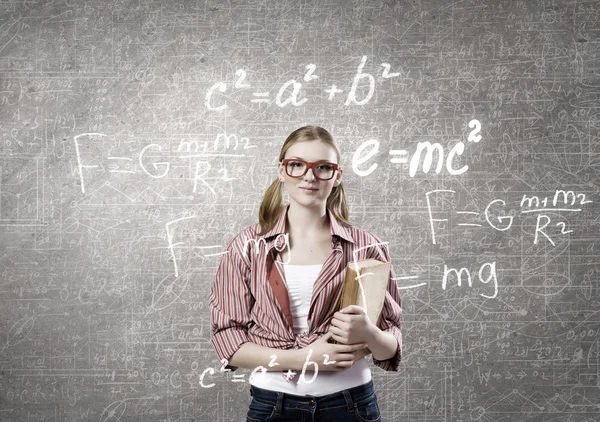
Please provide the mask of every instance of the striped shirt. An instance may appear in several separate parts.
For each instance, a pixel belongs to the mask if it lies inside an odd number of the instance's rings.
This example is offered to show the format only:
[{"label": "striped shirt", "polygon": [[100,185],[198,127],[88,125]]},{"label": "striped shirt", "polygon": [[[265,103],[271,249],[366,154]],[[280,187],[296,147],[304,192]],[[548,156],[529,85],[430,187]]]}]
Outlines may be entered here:
[{"label": "striped shirt", "polygon": [[[308,331],[295,335],[289,316],[283,314],[268,281],[268,259],[273,262],[283,280],[285,276],[279,253],[287,248],[285,231],[288,203],[273,229],[261,237],[256,234],[260,231],[260,223],[246,227],[227,244],[216,274],[216,278],[209,295],[212,334],[211,341],[219,360],[228,362],[235,352],[246,342],[252,342],[262,346],[279,349],[304,348],[328,332],[333,314],[337,311],[347,264],[355,260],[376,259],[386,262],[391,262],[387,245],[378,236],[353,226],[345,226],[327,209],[331,228],[332,249],[315,281],[308,314]],[[396,285],[394,269],[390,265],[390,275],[379,328],[394,335],[397,340],[397,350],[395,355],[385,360],[378,360],[373,357],[373,363],[386,371],[399,371],[401,357],[402,337],[400,329],[401,299]],[[228,364],[227,369],[234,371],[239,368]]]}]

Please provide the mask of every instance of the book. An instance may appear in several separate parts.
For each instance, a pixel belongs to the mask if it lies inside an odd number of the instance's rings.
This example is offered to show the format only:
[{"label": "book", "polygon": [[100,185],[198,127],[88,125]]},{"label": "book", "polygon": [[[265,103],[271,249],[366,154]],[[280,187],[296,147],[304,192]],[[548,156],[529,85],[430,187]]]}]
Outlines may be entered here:
[{"label": "book", "polygon": [[[350,263],[346,266],[346,272],[340,300],[338,310],[340,310],[350,305],[357,305],[365,308],[370,320],[379,327],[380,320],[389,280],[391,263],[373,259],[369,259]],[[356,360],[368,355],[372,352],[367,348],[359,350],[356,354]]]}]

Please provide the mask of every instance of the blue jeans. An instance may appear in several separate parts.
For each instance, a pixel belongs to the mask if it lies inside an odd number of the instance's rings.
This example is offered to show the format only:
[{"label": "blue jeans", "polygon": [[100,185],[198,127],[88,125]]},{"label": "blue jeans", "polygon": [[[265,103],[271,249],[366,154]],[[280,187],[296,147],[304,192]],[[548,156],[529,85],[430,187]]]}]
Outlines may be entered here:
[{"label": "blue jeans", "polygon": [[373,386],[373,381],[368,382],[362,385],[323,396],[301,396],[263,389],[250,385],[250,393],[252,398],[247,415],[247,421],[252,422],[262,421],[277,422],[287,421],[300,422],[310,421],[311,422],[319,421],[336,422],[357,421],[380,422],[381,418],[376,396]]}]

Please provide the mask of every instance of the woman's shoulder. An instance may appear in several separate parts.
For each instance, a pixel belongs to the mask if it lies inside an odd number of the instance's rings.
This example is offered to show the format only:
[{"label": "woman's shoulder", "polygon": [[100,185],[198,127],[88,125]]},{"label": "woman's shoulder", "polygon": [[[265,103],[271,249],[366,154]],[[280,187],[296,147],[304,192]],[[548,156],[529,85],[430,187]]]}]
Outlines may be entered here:
[{"label": "woman's shoulder", "polygon": [[382,240],[382,238],[375,233],[371,231],[354,226],[345,226],[348,232],[351,233],[353,240],[352,249],[358,254],[354,257],[359,260],[366,259],[377,259],[386,262],[390,260],[389,251],[386,241]]},{"label": "woman's shoulder", "polygon": [[257,223],[245,227],[234,235],[231,240],[232,241],[249,238],[256,239],[259,231],[260,229],[260,225],[261,224]]},{"label": "woman's shoulder", "polygon": [[249,261],[257,243],[261,242],[265,242],[258,234],[260,231],[260,224],[256,223],[245,227],[231,238],[227,243],[226,250],[230,252],[234,251]]},{"label": "woman's shoulder", "polygon": [[355,244],[366,245],[378,243],[383,243],[382,239],[378,235],[371,231],[352,225],[348,226],[343,226],[351,235]]}]

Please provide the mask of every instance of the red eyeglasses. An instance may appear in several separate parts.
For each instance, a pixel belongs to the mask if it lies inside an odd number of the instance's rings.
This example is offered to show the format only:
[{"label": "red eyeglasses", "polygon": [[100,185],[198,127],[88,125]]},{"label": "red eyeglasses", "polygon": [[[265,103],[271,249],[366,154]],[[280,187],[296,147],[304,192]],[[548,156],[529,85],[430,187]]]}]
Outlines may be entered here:
[{"label": "red eyeglasses", "polygon": [[284,165],[287,175],[294,178],[302,178],[311,167],[313,169],[313,173],[318,180],[330,180],[338,169],[338,165],[324,160],[314,162],[310,162],[297,158],[289,158],[283,160],[282,163]]}]

